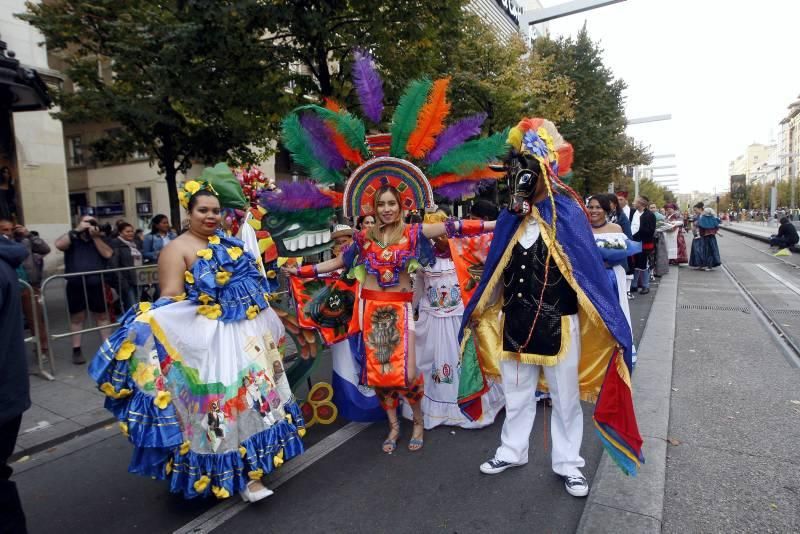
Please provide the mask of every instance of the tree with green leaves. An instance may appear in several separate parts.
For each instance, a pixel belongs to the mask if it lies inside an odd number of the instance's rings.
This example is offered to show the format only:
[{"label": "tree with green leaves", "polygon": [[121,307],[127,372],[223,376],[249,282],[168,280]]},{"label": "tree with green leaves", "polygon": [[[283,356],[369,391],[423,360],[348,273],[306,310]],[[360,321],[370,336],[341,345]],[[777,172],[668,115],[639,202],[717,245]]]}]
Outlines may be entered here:
[{"label": "tree with green leaves", "polygon": [[409,81],[425,74],[431,75],[444,71],[444,50],[459,34],[464,14],[465,0],[396,0],[389,2],[377,2],[373,0],[284,0],[267,2],[269,40],[275,43],[276,58],[284,64],[295,67],[294,81],[304,95],[316,95],[338,99],[353,104],[350,68],[354,48],[363,48],[371,52],[381,66],[388,102],[396,102],[396,98]]},{"label": "tree with green leaves", "polygon": [[575,147],[574,175],[570,183],[583,195],[606,190],[614,175],[622,166],[648,164],[651,158],[647,150],[625,134],[626,122],[623,91],[627,88],[623,80],[614,78],[613,73],[602,61],[602,50],[599,45],[591,40],[585,26],[576,37],[563,37],[554,40],[547,36],[536,38],[533,47],[533,57],[547,61],[552,65],[551,74],[570,79],[572,92],[570,98],[573,114],[557,123],[560,133]]},{"label": "tree with green leaves", "polygon": [[[27,3],[27,13],[18,15],[43,33],[49,50],[64,58],[66,74],[78,90],[57,92],[58,117],[65,122],[97,121],[115,124],[121,127],[91,147],[96,158],[108,161],[123,160],[133,152],[147,153],[166,177],[173,225],[180,222],[176,175],[189,169],[193,162],[227,161],[233,164],[260,161],[278,135],[279,118],[295,102],[295,96],[286,92],[287,78],[280,62],[274,56],[271,42],[263,37],[271,12],[261,0],[53,0],[45,3]],[[98,65],[106,66],[109,76],[98,77]]]}]

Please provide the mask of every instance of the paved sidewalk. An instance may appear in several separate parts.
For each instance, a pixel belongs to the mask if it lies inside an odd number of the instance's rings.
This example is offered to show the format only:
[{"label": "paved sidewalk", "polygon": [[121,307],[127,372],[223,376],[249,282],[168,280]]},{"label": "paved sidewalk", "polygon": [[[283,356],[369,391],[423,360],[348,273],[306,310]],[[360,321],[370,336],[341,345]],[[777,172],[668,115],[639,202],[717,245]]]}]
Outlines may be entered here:
[{"label": "paved sidewalk", "polygon": [[[730,231],[734,233],[759,240],[768,243],[771,236],[777,233],[777,227],[773,226],[769,226],[764,223],[742,222],[721,226],[722,231]],[[796,245],[789,248],[794,252],[800,252],[800,248]]]}]

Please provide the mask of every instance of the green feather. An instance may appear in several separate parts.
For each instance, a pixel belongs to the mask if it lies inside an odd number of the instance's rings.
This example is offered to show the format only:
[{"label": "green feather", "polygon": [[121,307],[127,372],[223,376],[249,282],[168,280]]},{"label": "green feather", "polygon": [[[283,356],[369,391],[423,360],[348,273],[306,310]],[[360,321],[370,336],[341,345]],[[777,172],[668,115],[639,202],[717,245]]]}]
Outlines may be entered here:
[{"label": "green feather", "polygon": [[392,139],[390,153],[393,157],[404,158],[408,155],[406,147],[410,135],[416,127],[419,112],[426,102],[433,83],[429,78],[423,78],[411,82],[400,99],[393,115],[391,129]]},{"label": "green feather", "polygon": [[323,183],[340,183],[344,180],[344,176],[340,173],[334,170],[326,168],[315,156],[311,148],[312,141],[307,133],[299,121],[299,114],[292,113],[282,121],[282,142],[291,154],[294,162],[306,169],[310,176]]},{"label": "green feather", "polygon": [[508,128],[506,130],[485,138],[465,142],[447,152],[440,160],[429,167],[427,174],[431,178],[448,173],[466,175],[495,160],[504,155],[507,151],[506,141],[508,134]]},{"label": "green feather", "polygon": [[335,112],[326,108],[316,105],[307,105],[298,108],[294,111],[299,112],[305,110],[310,110],[320,115],[323,120],[334,122],[337,130],[344,138],[350,147],[359,151],[363,157],[368,158],[369,154],[365,141],[366,131],[363,121],[355,117],[349,112],[342,110]]}]

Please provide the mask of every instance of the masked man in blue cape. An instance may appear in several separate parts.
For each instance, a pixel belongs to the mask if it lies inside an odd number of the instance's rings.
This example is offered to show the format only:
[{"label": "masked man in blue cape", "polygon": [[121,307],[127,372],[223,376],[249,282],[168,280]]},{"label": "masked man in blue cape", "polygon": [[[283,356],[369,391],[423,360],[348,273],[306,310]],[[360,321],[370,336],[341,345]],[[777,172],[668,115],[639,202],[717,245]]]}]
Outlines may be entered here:
[{"label": "masked man in blue cape", "polygon": [[479,467],[484,474],[495,474],[527,463],[529,442],[536,412],[535,390],[549,390],[552,397],[552,471],[564,478],[566,491],[577,498],[588,494],[589,485],[581,470],[585,463],[580,454],[583,430],[581,400],[596,402],[594,421],[599,437],[615,462],[628,474],[634,474],[643,459],[639,434],[631,397],[631,331],[608,279],[583,206],[576,194],[559,180],[559,167],[563,176],[571,166],[572,150],[549,120],[525,119],[509,132],[510,152],[504,164],[513,193],[511,206],[499,216],[480,285],[466,308],[461,330],[462,366],[459,400],[463,412],[473,419],[480,418],[480,398],[487,388],[487,377],[501,379],[506,398],[506,415],[499,447],[494,456]]}]

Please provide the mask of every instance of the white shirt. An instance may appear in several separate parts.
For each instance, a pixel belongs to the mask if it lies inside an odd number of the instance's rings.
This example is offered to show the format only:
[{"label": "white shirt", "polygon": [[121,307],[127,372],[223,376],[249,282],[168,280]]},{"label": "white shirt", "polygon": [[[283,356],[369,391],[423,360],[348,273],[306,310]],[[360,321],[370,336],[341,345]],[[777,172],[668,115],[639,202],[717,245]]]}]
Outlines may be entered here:
[{"label": "white shirt", "polygon": [[540,234],[540,228],[535,218],[528,216],[523,223],[527,225],[522,236],[520,237],[519,242],[524,248],[530,248],[537,240]]},{"label": "white shirt", "polygon": [[622,209],[626,216],[630,221],[631,215],[631,206],[626,204]]},{"label": "white shirt", "polygon": [[637,209],[633,214],[631,221],[631,235],[635,234],[639,231],[640,225],[640,218],[641,212]]}]

